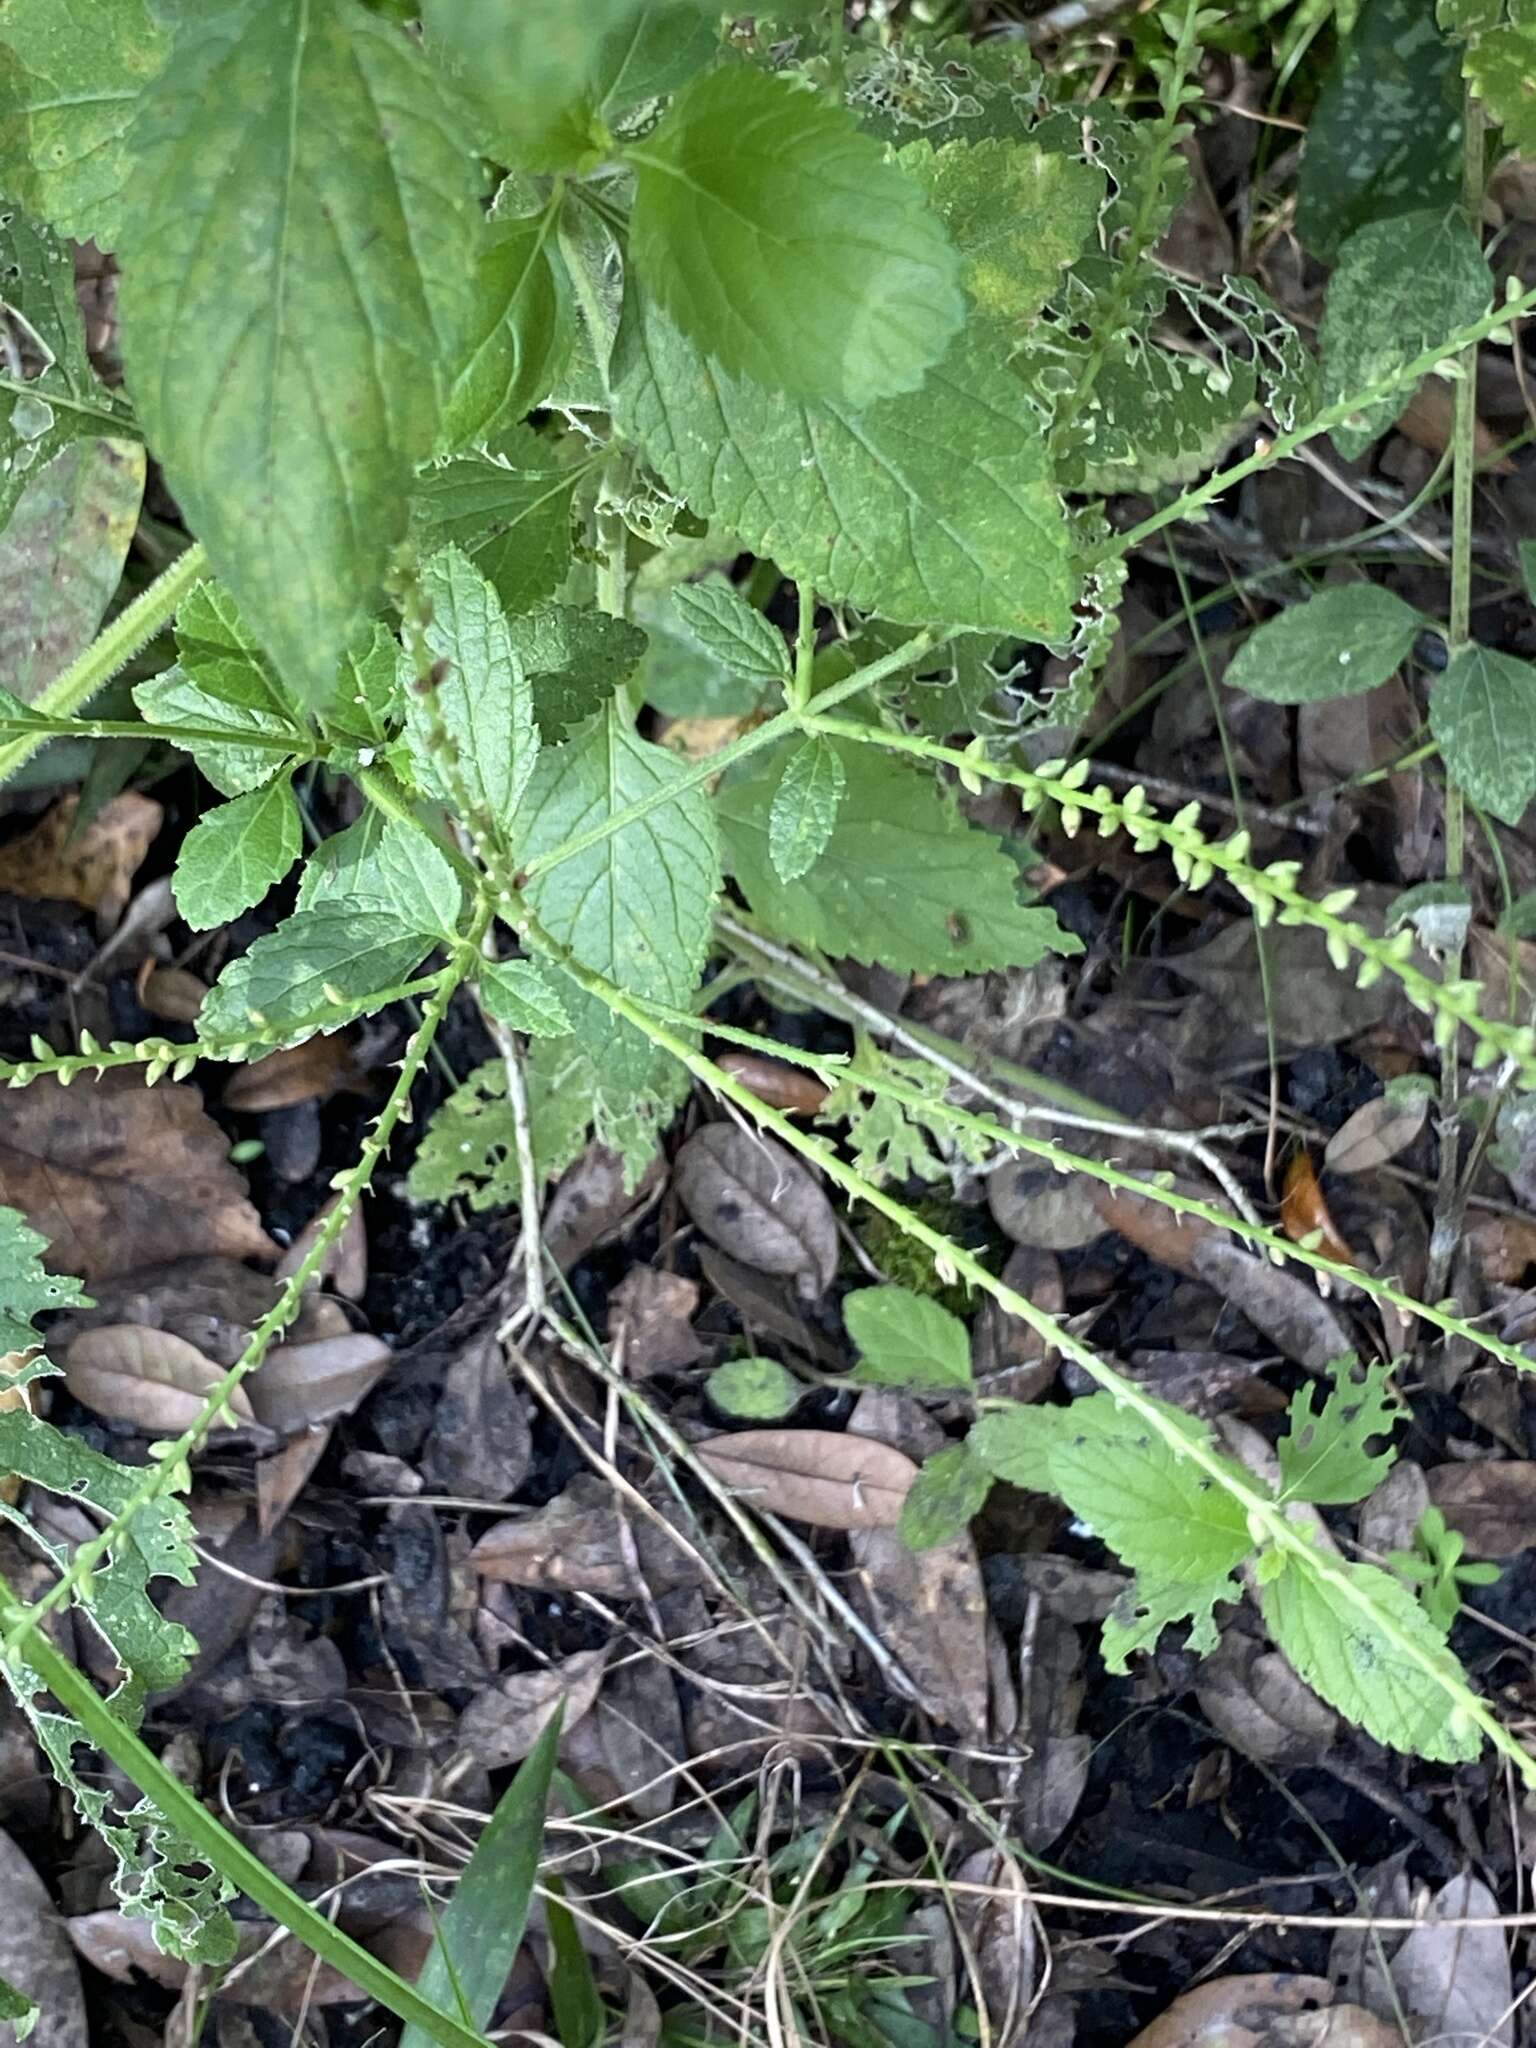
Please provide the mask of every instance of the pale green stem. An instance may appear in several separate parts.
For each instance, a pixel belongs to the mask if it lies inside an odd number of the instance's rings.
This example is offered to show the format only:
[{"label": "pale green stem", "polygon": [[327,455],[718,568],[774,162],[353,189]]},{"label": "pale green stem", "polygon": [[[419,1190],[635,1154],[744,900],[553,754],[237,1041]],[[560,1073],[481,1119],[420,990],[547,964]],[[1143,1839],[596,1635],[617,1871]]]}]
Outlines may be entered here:
[{"label": "pale green stem", "polygon": [[[67,718],[77,711],[172,619],[180,604],[207,569],[206,553],[200,543],[194,543],[133,601],[108,626],[37,698],[34,709],[47,718]],[[0,784],[15,774],[49,735],[38,733],[19,737],[0,748]]]},{"label": "pale green stem", "polygon": [[935,1260],[990,1297],[1078,1365],[1122,1406],[1138,1416],[1177,1458],[1191,1464],[1243,1508],[1257,1549],[1268,1546],[1325,1587],[1330,1598],[1359,1615],[1372,1634],[1389,1642],[1395,1655],[1430,1681],[1446,1700],[1448,1717],[1459,1717],[1476,1728],[1515,1766],[1528,1785],[1536,1786],[1536,1760],[1503,1726],[1494,1711],[1412,1633],[1374,1603],[1355,1575],[1317,1548],[1308,1529],[1290,1522],[1281,1503],[1237,1472],[1230,1462],[1149,1394],[1102,1359],[1063,1324],[990,1272],[974,1254],[954,1243],[845,1162],[833,1147],[805,1132],[694,1048],[625,992],[569,956],[547,933],[539,935],[584,989],[678,1061],[702,1084],[734,1105],[850,1195],[876,1209],[926,1249]]},{"label": "pale green stem", "polygon": [[[94,1745],[124,1773],[170,1823],[219,1873],[367,1996],[448,2048],[486,2048],[485,2038],[436,2006],[298,1895],[206,1809],[190,1788],[172,1774],[132,1729],[115,1714],[82,1673],[56,1650],[45,1634],[28,1632],[18,1653]],[[23,1634],[17,1618],[27,1615],[10,1587],[0,1580],[0,1615],[8,1625],[8,1637]]]}]

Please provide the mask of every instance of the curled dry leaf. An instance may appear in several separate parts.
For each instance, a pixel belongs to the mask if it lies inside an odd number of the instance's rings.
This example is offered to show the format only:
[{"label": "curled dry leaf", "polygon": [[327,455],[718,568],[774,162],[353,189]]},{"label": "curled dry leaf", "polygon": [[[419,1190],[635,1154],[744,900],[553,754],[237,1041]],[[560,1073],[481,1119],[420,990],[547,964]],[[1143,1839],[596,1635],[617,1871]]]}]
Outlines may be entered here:
[{"label": "curled dry leaf", "polygon": [[798,1115],[816,1115],[824,1105],[829,1091],[824,1083],[804,1069],[754,1053],[734,1049],[721,1052],[716,1063],[767,1105]]},{"label": "curled dry leaf", "polygon": [[1276,2020],[1332,2004],[1333,1987],[1329,1979],[1292,1973],[1259,1973],[1214,1979],[1181,1995],[1169,2008],[1134,2037],[1128,2048],[1269,2048]]},{"label": "curled dry leaf", "polygon": [[157,801],[132,791],[111,798],[77,833],[74,829],[80,801],[76,794],[59,799],[28,833],[0,848],[0,888],[25,897],[54,898],[77,903],[95,912],[104,932],[114,929],[130,899],[132,879],[163,823],[164,809]]},{"label": "curled dry leaf", "polygon": [[1203,1713],[1218,1733],[1240,1753],[1263,1764],[1287,1769],[1317,1762],[1338,1737],[1339,1719],[1301,1680],[1286,1660],[1259,1640],[1235,1628],[1224,1633],[1216,1651],[1200,1664],[1194,1684]]},{"label": "curled dry leaf", "polygon": [[707,1355],[707,1347],[696,1337],[690,1321],[699,1307],[699,1283],[677,1274],[659,1271],[646,1265],[635,1265],[610,1294],[609,1341],[621,1354],[625,1371],[641,1380],[660,1370],[686,1368]]},{"label": "curled dry leaf", "polygon": [[811,1174],[782,1147],[728,1122],[704,1126],[683,1145],[674,1168],[677,1193],[698,1227],[729,1254],[766,1273],[792,1277],[801,1295],[810,1300],[825,1292],[835,1276],[838,1260],[837,1226],[829,1199]]},{"label": "curled dry leaf", "polygon": [[95,1285],[118,1274],[204,1253],[269,1261],[276,1252],[247,1196],[241,1174],[228,1160],[228,1140],[205,1112],[196,1087],[164,1082],[149,1090],[136,1073],[114,1069],[93,1085],[79,1079],[66,1089],[50,1074],[9,1095],[0,1143],[0,1204],[18,1209],[49,1243],[48,1264]]},{"label": "curled dry leaf", "polygon": [[594,1474],[582,1473],[545,1506],[506,1517],[487,1530],[469,1555],[474,1568],[483,1578],[551,1592],[583,1592],[607,1599],[635,1597],[648,1587],[654,1595],[697,1582],[701,1571],[686,1551],[638,1509],[624,1525],[610,1487]]},{"label": "curled dry leaf", "polygon": [[136,977],[135,988],[140,1005],[148,1014],[164,1021],[190,1024],[196,1022],[207,994],[207,984],[186,969],[160,966],[151,954],[146,956]]},{"label": "curled dry leaf", "polygon": [[350,1035],[343,1032],[313,1037],[296,1046],[281,1048],[248,1065],[235,1067],[221,1098],[225,1108],[246,1113],[268,1112],[306,1102],[324,1101],[340,1090],[360,1091],[367,1086],[366,1078],[354,1061]]},{"label": "curled dry leaf", "polygon": [[[95,1412],[155,1436],[175,1437],[195,1422],[224,1372],[194,1346],[169,1332],[120,1323],[87,1331],[72,1341],[62,1360],[65,1380],[72,1395]],[[244,1387],[235,1388],[226,1403],[238,1423],[254,1424],[258,1418]]]},{"label": "curled dry leaf", "polygon": [[316,1427],[353,1412],[378,1381],[390,1363],[391,1350],[381,1339],[366,1333],[351,1333],[314,1342],[275,1346],[247,1384],[255,1416],[264,1426],[284,1435]]},{"label": "curled dry leaf", "polygon": [[1536,1462],[1521,1460],[1491,1460],[1483,1458],[1469,1463],[1450,1463],[1428,1470],[1425,1475],[1430,1502],[1441,1510],[1448,1525],[1465,1536],[1467,1557],[1478,1559],[1509,1558],[1536,1545]]},{"label": "curled dry leaf", "polygon": [[762,1429],[713,1438],[694,1446],[696,1454],[712,1475],[750,1506],[817,1527],[850,1530],[894,1527],[918,1469],[912,1460],[890,1446],[853,1435],[818,1430]]},{"label": "curled dry leaf", "polygon": [[529,1753],[557,1705],[564,1704],[563,1729],[570,1730],[593,1708],[601,1688],[607,1650],[584,1651],[542,1670],[505,1677],[474,1695],[466,1706],[459,1720],[458,1737],[463,1750],[482,1768],[495,1769],[517,1761]]},{"label": "curled dry leaf", "polygon": [[1395,1101],[1384,1094],[1367,1102],[1354,1112],[1329,1139],[1324,1155],[1324,1165],[1330,1172],[1346,1175],[1365,1173],[1399,1156],[1414,1142],[1426,1124],[1430,1101],[1427,1093],[1414,1093],[1405,1101]]},{"label": "curled dry leaf", "polygon": [[1295,1243],[1306,1244],[1339,1263],[1358,1264],[1352,1248],[1336,1227],[1308,1153],[1303,1150],[1293,1156],[1286,1169],[1281,1206],[1281,1221],[1285,1234]]},{"label": "curled dry leaf", "polygon": [[[30,2039],[35,2048],[87,2048],[91,2038],[78,1969],[66,1930],[41,1879],[8,1835],[0,1833],[0,1978],[32,1999],[40,2010]],[[14,2027],[0,2022],[0,2044],[10,2048],[16,2039]]]},{"label": "curled dry leaf", "polygon": [[[850,1545],[879,1637],[897,1656],[926,1712],[972,1740],[987,1736],[989,1687],[986,1642],[986,1602],[975,1545],[968,1534],[917,1552],[889,1527],[854,1528]],[[883,1449],[878,1439],[901,1404],[898,1397],[879,1391],[862,1396],[850,1420],[847,1441],[856,1437]]]}]

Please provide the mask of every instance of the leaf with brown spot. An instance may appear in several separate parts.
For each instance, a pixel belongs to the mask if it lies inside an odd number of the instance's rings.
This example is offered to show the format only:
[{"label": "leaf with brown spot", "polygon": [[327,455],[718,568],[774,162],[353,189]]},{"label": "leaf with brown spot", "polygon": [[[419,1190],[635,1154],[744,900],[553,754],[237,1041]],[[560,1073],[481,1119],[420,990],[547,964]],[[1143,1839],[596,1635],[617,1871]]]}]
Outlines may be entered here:
[{"label": "leaf with brown spot", "polygon": [[812,1300],[827,1290],[836,1274],[839,1247],[835,1216],[827,1196],[809,1171],[774,1141],[755,1136],[733,1123],[711,1123],[695,1133],[680,1150],[674,1168],[676,1191],[696,1225],[726,1252],[765,1273],[793,1277],[801,1296]]},{"label": "leaf with brown spot", "polygon": [[[194,1346],[168,1332],[122,1323],[84,1332],[69,1345],[62,1362],[66,1384],[74,1397],[99,1415],[133,1424],[137,1429],[155,1436],[175,1437],[196,1422],[224,1372]],[[228,1397],[228,1409],[240,1423],[253,1423],[258,1419],[244,1387],[236,1387]]]},{"label": "leaf with brown spot", "polygon": [[227,1158],[227,1139],[204,1112],[197,1088],[164,1082],[148,1090],[137,1073],[113,1069],[95,1084],[80,1078],[67,1088],[48,1075],[7,1096],[0,1136],[0,1204],[18,1209],[49,1242],[48,1265],[94,1284],[120,1273],[207,1253],[269,1261],[276,1252],[245,1192],[243,1177]]},{"label": "leaf with brown spot", "polygon": [[711,1438],[694,1447],[708,1471],[747,1505],[817,1527],[842,1530],[893,1528],[919,1468],[909,1457],[887,1445],[856,1436],[821,1430],[764,1429]]},{"label": "leaf with brown spot", "polygon": [[22,897],[59,899],[77,903],[96,913],[103,931],[114,929],[130,899],[132,879],[163,824],[164,808],[156,801],[133,791],[112,797],[77,833],[74,828],[81,798],[74,794],[59,799],[27,833],[0,848],[0,888]]}]

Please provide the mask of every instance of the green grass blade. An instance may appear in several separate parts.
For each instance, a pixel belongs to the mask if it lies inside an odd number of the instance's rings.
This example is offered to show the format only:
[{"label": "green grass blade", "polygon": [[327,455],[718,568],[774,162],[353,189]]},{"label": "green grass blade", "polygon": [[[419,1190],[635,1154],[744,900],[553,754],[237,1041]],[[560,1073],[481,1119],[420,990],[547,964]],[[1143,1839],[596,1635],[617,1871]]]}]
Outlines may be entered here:
[{"label": "green grass blade", "polygon": [[[562,1718],[557,1710],[497,1806],[459,1880],[416,1986],[433,2005],[446,2009],[458,2004],[466,2026],[482,2029],[490,2017],[523,1936],[537,1871],[546,1810]],[[420,2027],[408,2026],[401,2036],[401,2048],[431,2048],[430,2037]]]},{"label": "green grass blade", "polygon": [[559,1879],[550,1878],[547,1888],[546,1905],[551,1951],[548,1981],[556,2032],[563,2048],[594,2048],[605,2030],[604,2011],[589,1959],[583,1947],[573,1917],[564,1900],[564,1888]]}]

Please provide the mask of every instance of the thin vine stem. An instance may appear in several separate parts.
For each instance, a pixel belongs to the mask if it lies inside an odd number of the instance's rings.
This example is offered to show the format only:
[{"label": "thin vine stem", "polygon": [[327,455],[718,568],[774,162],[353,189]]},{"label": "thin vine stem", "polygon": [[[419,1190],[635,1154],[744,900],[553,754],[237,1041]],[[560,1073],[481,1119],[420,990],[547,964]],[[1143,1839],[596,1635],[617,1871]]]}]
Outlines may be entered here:
[{"label": "thin vine stem", "polygon": [[99,1534],[78,1547],[60,1577],[7,1627],[0,1641],[0,1658],[10,1662],[46,1617],[71,1598],[105,1558],[130,1521],[158,1498],[189,1483],[189,1461],[213,1430],[230,1395],[261,1363],[271,1345],[298,1313],[303,1297],[367,1189],[395,1129],[408,1110],[410,1095],[457,988],[476,969],[479,945],[492,917],[489,903],[481,905],[469,932],[434,979],[434,991],[408,1044],[390,1095],[365,1137],[357,1161],[333,1183],[338,1197],[308,1252],[287,1281],[272,1308],[257,1322],[241,1355],[211,1391],[197,1418],[165,1451],[118,1512]]},{"label": "thin vine stem", "polygon": [[1536,307],[1535,286],[1423,352],[1364,392],[1353,394],[1321,410],[1306,422],[1261,442],[1248,457],[1218,472],[1122,534],[1115,535],[1099,552],[1106,559],[1131,553],[1168,526],[1190,519],[1207,505],[1249,477],[1288,457],[1308,442],[1346,423],[1353,415],[1385,397],[1418,383],[1442,362],[1461,354]]},{"label": "thin vine stem", "polygon": [[[194,542],[152,583],[133,600],[72,663],[37,696],[34,709],[45,718],[68,718],[90,699],[172,619],[184,598],[207,571],[207,554],[201,543]],[[0,784],[15,774],[49,735],[39,732],[20,736],[0,748]]]},{"label": "thin vine stem", "polygon": [[[1375,1636],[1389,1642],[1396,1655],[1415,1668],[1445,1696],[1452,1718],[1478,1729],[1531,1787],[1536,1787],[1536,1758],[1505,1728],[1492,1708],[1388,1612],[1377,1607],[1349,1571],[1316,1547],[1306,1529],[1289,1521],[1283,1504],[1242,1477],[1214,1447],[1174,1419],[1161,1403],[1109,1364],[1058,1320],[990,1272],[972,1252],[950,1240],[843,1160],[832,1146],[804,1131],[660,1021],[644,1005],[594,971],[571,958],[566,968],[587,992],[682,1064],[693,1077],[817,1168],[843,1192],[871,1206],[927,1250],[935,1261],[990,1297],[1079,1366],[1095,1384],[1133,1414],[1181,1461],[1192,1465],[1242,1507],[1258,1548],[1269,1547],[1326,1587],[1331,1597],[1360,1615]],[[558,943],[543,933],[541,938],[559,952]]]},{"label": "thin vine stem", "polygon": [[1085,758],[1060,773],[1038,772],[990,761],[980,754],[956,749],[918,735],[812,713],[803,722],[807,729],[860,744],[878,746],[953,768],[961,777],[996,782],[1017,789],[1030,809],[1044,802],[1058,802],[1069,835],[1080,828],[1085,816],[1097,819],[1101,836],[1123,829],[1139,850],[1166,847],[1185,886],[1198,891],[1216,874],[1222,875],[1253,908],[1259,920],[1314,927],[1324,935],[1332,963],[1343,972],[1351,955],[1358,956],[1362,987],[1389,973],[1400,983],[1414,1006],[1435,1019],[1435,1043],[1441,1044],[1463,1025],[1475,1038],[1474,1065],[1486,1066],[1503,1057],[1536,1083],[1536,1032],[1478,1012],[1479,983],[1463,979],[1440,982],[1415,965],[1410,928],[1384,939],[1345,914],[1358,892],[1346,887],[1315,901],[1297,886],[1300,864],[1280,861],[1258,868],[1248,860],[1248,835],[1239,831],[1223,842],[1206,839],[1197,831],[1198,799],[1167,820],[1146,808],[1144,792],[1134,788],[1118,798],[1106,785],[1086,786],[1093,765]]}]

